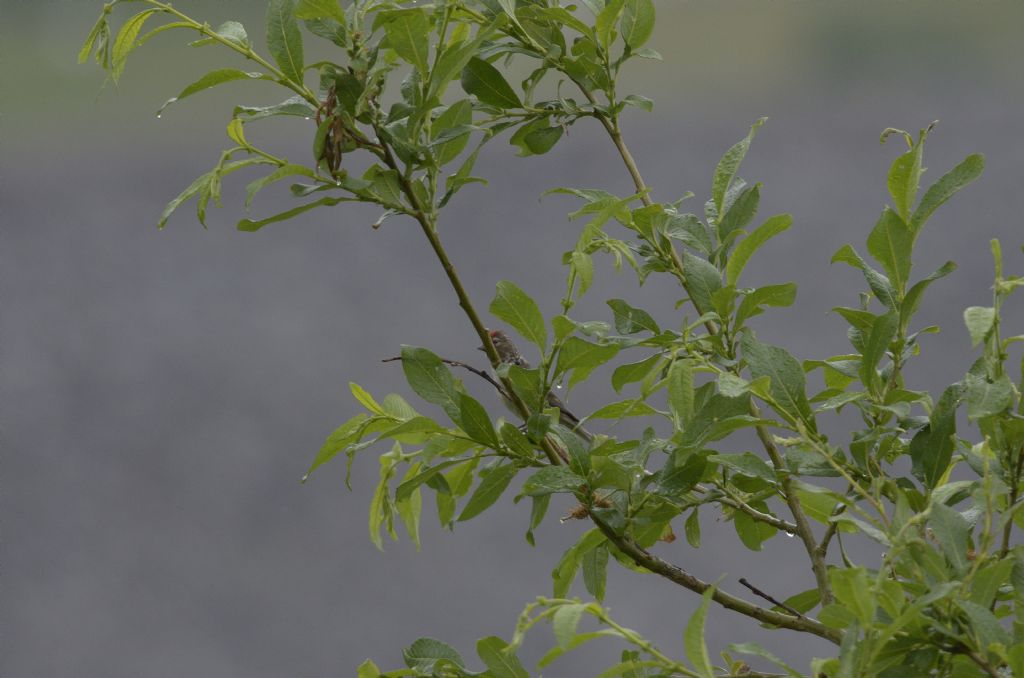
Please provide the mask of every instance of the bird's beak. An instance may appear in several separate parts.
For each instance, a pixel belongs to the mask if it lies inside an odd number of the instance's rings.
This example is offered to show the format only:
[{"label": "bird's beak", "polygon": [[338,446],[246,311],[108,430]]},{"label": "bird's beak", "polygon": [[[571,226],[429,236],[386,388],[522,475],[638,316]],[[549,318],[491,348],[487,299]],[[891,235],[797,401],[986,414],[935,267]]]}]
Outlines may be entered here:
[{"label": "bird's beak", "polygon": [[477,346],[477,350],[484,352],[486,352],[486,348],[482,346],[478,347]]}]

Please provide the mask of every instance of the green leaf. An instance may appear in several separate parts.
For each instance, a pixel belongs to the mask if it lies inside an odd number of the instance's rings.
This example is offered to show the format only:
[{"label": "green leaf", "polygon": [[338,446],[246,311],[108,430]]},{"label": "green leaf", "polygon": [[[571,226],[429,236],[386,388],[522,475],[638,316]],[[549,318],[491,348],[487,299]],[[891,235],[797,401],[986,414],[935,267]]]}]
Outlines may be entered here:
[{"label": "green leaf", "polygon": [[[465,128],[472,123],[472,103],[467,99],[463,99],[452,104],[443,112],[435,118],[432,128],[432,133],[435,140],[443,133],[449,130]],[[467,131],[449,139],[435,148],[438,165],[442,166],[453,160],[465,149],[471,134]]]},{"label": "green leaf", "polygon": [[233,111],[233,117],[243,117],[248,121],[283,115],[310,118],[315,115],[315,109],[304,99],[297,95],[276,104],[262,107],[246,106],[236,106]]},{"label": "green leaf", "polygon": [[983,376],[968,374],[963,382],[966,387],[967,415],[969,419],[973,420],[1002,413],[1012,405],[1014,388],[1012,382],[1008,376],[1004,374],[990,381],[990,380]]},{"label": "green leaf", "polygon": [[697,672],[706,678],[714,678],[714,673],[704,636],[706,616],[716,587],[711,585],[702,595],[701,604],[691,617],[684,632],[684,646],[687,657]]},{"label": "green leaf", "polygon": [[983,648],[988,648],[994,644],[999,644],[1005,647],[1013,644],[1013,637],[1003,626],[998,618],[987,608],[976,604],[970,601],[958,601],[957,605],[966,613],[970,623],[970,632],[977,640],[977,645]]},{"label": "green leaf", "polygon": [[[236,21],[226,21],[217,28],[215,33],[221,37],[245,49],[251,48],[251,44],[246,31],[243,25]],[[208,37],[190,43],[190,46],[196,47],[218,43],[214,38]]]},{"label": "green leaf", "polygon": [[485,408],[476,400],[464,393],[459,393],[460,425],[469,437],[491,449],[496,450],[500,449],[500,443],[492,422]]},{"label": "green leaf", "polygon": [[953,261],[948,261],[933,273],[914,284],[907,292],[900,308],[900,317],[901,329],[904,333],[909,325],[910,320],[917,310],[924,292],[932,282],[947,275],[956,269],[956,265]]},{"label": "green leaf", "polygon": [[552,617],[552,625],[555,636],[559,646],[564,649],[569,648],[576,635],[579,622],[585,609],[585,605],[577,603],[578,604],[568,604],[559,606],[555,611]]},{"label": "green leaf", "polygon": [[626,0],[620,20],[620,32],[623,40],[633,51],[647,42],[651,35],[655,24],[655,7],[652,0]]},{"label": "green leaf", "polygon": [[173,212],[184,202],[197,194],[209,183],[212,178],[212,172],[202,175],[194,180],[193,183],[167,204],[161,215],[157,225],[158,229],[163,229]]},{"label": "green leaf", "polygon": [[345,15],[339,4],[338,0],[300,0],[295,12],[295,16],[299,19],[310,20],[326,18],[330,18],[344,24],[347,21]]},{"label": "green leaf", "polygon": [[688,360],[676,360],[671,365],[668,376],[668,396],[669,406],[677,429],[681,429],[688,425],[694,414],[694,382],[692,362]]},{"label": "green leaf", "polygon": [[896,309],[898,305],[895,293],[889,279],[881,273],[868,266],[851,245],[847,244],[842,247],[832,256],[831,263],[842,262],[861,270],[871,289],[878,300],[891,309]]},{"label": "green leaf", "polygon": [[970,564],[968,557],[968,540],[971,529],[966,519],[956,510],[938,501],[933,501],[930,509],[929,524],[936,539],[946,559],[955,570],[958,576],[962,575]]},{"label": "green leaf", "polygon": [[463,70],[461,80],[463,89],[469,94],[476,96],[481,102],[502,109],[522,108],[522,102],[499,71],[489,63],[475,57],[470,59]]},{"label": "green leaf", "polygon": [[976,572],[973,578],[971,586],[971,601],[985,607],[990,607],[998,594],[1000,588],[1009,577],[1014,566],[1013,558],[1004,558],[993,563],[989,563]]},{"label": "green leaf", "polygon": [[461,458],[443,462],[418,473],[413,476],[407,476],[400,485],[396,488],[395,497],[396,501],[403,501],[413,493],[420,486],[428,483],[436,476],[450,467],[471,462],[473,458]]},{"label": "green leaf", "polygon": [[910,220],[910,230],[916,234],[935,210],[962,188],[971,183],[981,175],[984,168],[985,158],[980,154],[972,154],[949,172],[941,177],[936,183],[929,187],[912,216]]},{"label": "green leaf", "polygon": [[639,95],[631,94],[622,99],[623,104],[636,107],[648,112],[653,111],[654,103],[650,98]]},{"label": "green leaf", "polygon": [[801,674],[793,669],[775,655],[758,644],[749,642],[738,644],[734,643],[729,645],[730,651],[742,654],[757,656],[765,659],[784,669],[792,678],[802,678]]},{"label": "green leaf", "polygon": [[792,224],[792,215],[784,214],[774,216],[768,219],[748,236],[741,240],[728,260],[726,267],[726,284],[736,285],[741,274],[751,256],[772,237],[787,230]]},{"label": "green leaf", "polygon": [[371,500],[368,523],[369,533],[371,541],[379,550],[383,550],[382,537],[380,533],[381,527],[385,526],[392,537],[397,538],[393,526],[393,513],[394,509],[389,496],[388,482],[393,474],[395,461],[393,455],[388,454],[380,456],[380,479]]},{"label": "green leaf", "polygon": [[114,42],[110,69],[112,79],[117,82],[124,70],[129,55],[136,45],[136,39],[146,20],[159,10],[151,9],[137,13],[124,23],[118,33]]},{"label": "green leaf", "polygon": [[580,565],[581,560],[584,554],[604,543],[607,539],[598,529],[594,528],[583,534],[575,544],[567,549],[552,573],[553,583],[553,593],[555,597],[565,597],[575,577]]},{"label": "green leaf", "polygon": [[862,626],[869,626],[874,619],[875,611],[875,602],[865,569],[861,566],[852,568],[833,568],[828,571],[830,583],[837,601],[846,607],[855,616]]},{"label": "green leaf", "polygon": [[540,348],[542,352],[546,350],[547,344],[547,329],[542,315],[535,301],[522,290],[512,282],[503,280],[497,283],[496,294],[490,305],[490,312],[496,317],[502,320],[512,327],[523,337]]},{"label": "green leaf", "polygon": [[701,540],[701,532],[699,516],[699,508],[695,507],[686,520],[684,525],[686,539],[689,545],[695,549],[700,548]]},{"label": "green leaf", "polygon": [[881,395],[882,390],[878,382],[879,376],[877,370],[879,363],[885,355],[898,328],[898,316],[894,311],[875,318],[872,328],[865,344],[860,369],[860,377],[862,382],[876,397]]},{"label": "green leaf", "polygon": [[768,345],[756,341],[750,332],[746,332],[741,341],[744,359],[755,379],[765,376],[771,378],[769,392],[772,398],[783,411],[794,419],[801,419],[812,431],[817,430],[814,417],[806,397],[804,372],[799,362],[783,348]]},{"label": "green leaf", "polygon": [[796,297],[797,289],[796,284],[791,282],[777,285],[769,285],[758,288],[746,294],[740,304],[736,316],[736,327],[742,326],[746,320],[762,313],[762,306],[785,307],[792,305]]},{"label": "green leaf", "polygon": [[757,211],[759,204],[761,183],[750,186],[745,186],[730,204],[730,195],[732,191],[728,192],[725,199],[726,213],[717,218],[717,230],[720,242],[725,243],[731,242],[733,233],[738,230],[744,228],[751,222]]},{"label": "green leaf", "polygon": [[391,19],[384,25],[388,46],[395,50],[399,57],[413,65],[420,74],[425,77],[429,70],[429,41],[431,28],[430,21],[425,11],[421,10],[409,10],[395,13]]},{"label": "green leaf", "polygon": [[287,177],[299,175],[317,180],[318,176],[314,171],[305,166],[293,164],[287,164],[280,167],[272,173],[254,181],[247,185],[246,194],[245,207],[249,208],[256,193],[268,185]]},{"label": "green leaf", "polygon": [[379,415],[384,415],[385,411],[381,407],[375,400],[370,393],[354,382],[349,382],[350,391],[355,399],[368,410],[373,413]]},{"label": "green leaf", "polygon": [[[744,546],[753,551],[761,551],[764,542],[776,535],[779,530],[769,525],[755,520],[744,512],[736,512],[733,516],[734,527]],[[761,511],[766,507],[760,506]]]},{"label": "green leaf", "polygon": [[603,602],[606,588],[607,565],[609,553],[605,546],[601,545],[585,553],[582,558],[582,571],[585,588],[598,602]]},{"label": "green leaf", "polygon": [[401,351],[403,371],[410,386],[419,396],[428,402],[442,406],[452,419],[460,425],[461,401],[460,395],[455,387],[455,379],[439,357],[427,349],[402,345]]},{"label": "green leaf", "polygon": [[98,38],[100,37],[101,32],[110,31],[107,20],[108,14],[103,11],[92,27],[79,52],[77,60],[79,64],[85,63],[88,59]]},{"label": "green leaf", "polygon": [[[396,497],[395,506],[406,528],[408,534],[418,551],[421,547],[420,536],[420,519],[422,511],[422,498],[421,493],[417,487],[400,500]],[[421,464],[417,463],[410,466],[403,481],[415,476]]]},{"label": "green leaf", "polygon": [[489,675],[495,678],[529,678],[529,675],[523,667],[508,643],[496,636],[489,636],[479,640],[477,644],[477,653],[489,670]]},{"label": "green leaf", "polygon": [[962,386],[955,384],[946,389],[931,412],[929,424],[918,432],[911,441],[909,448],[913,464],[913,472],[929,489],[934,488],[945,473],[949,465],[955,445],[956,423],[956,411],[962,397]]},{"label": "green leaf", "polygon": [[714,462],[726,467],[735,472],[753,478],[759,478],[773,484],[777,481],[774,469],[761,458],[750,452],[745,452],[738,454],[717,454],[711,455],[707,458],[709,462]]},{"label": "green leaf", "polygon": [[447,660],[459,667],[464,667],[463,659],[455,649],[440,641],[430,638],[419,638],[408,648],[403,650],[403,657],[408,667],[425,671],[431,671],[436,663],[440,660]]},{"label": "green leaf", "polygon": [[761,118],[751,126],[750,132],[744,139],[734,145],[723,155],[716,168],[712,188],[712,199],[718,214],[722,215],[725,195],[737,173],[738,169],[748,150],[751,142],[759,128],[763,125],[767,118]]},{"label": "green leaf", "polygon": [[528,439],[519,428],[508,422],[504,422],[500,429],[500,436],[502,441],[509,450],[515,454],[527,458],[532,458],[534,455],[534,449]]},{"label": "green leaf", "polygon": [[639,416],[648,416],[653,414],[657,414],[657,411],[641,399],[630,399],[609,404],[602,407],[587,417],[587,419],[620,419]]},{"label": "green leaf", "polygon": [[556,493],[577,492],[587,481],[565,466],[548,466],[541,469],[528,478],[523,485],[522,493],[526,496],[542,496]]},{"label": "green leaf", "polygon": [[876,225],[868,236],[867,243],[868,251],[882,266],[894,286],[897,295],[902,296],[908,281],[912,264],[911,255],[914,240],[913,233],[898,214],[886,207]]},{"label": "green leaf", "polygon": [[321,206],[333,206],[343,202],[350,202],[355,199],[343,198],[325,197],[313,202],[296,207],[264,219],[255,221],[250,219],[243,219],[239,221],[236,227],[238,231],[249,232],[254,232],[269,224],[284,221]]},{"label": "green leaf", "polygon": [[295,15],[296,0],[269,0],[266,17],[266,34],[268,49],[283,74],[295,84],[302,85],[304,62],[302,38]]},{"label": "green leaf", "polygon": [[892,163],[888,177],[888,189],[892,197],[898,213],[905,220],[910,220],[910,210],[916,198],[922,172],[921,161],[923,150],[923,136],[909,151],[898,157]]},{"label": "green leaf", "polygon": [[682,257],[684,274],[693,303],[699,313],[703,314],[713,310],[713,294],[722,287],[721,274],[717,268],[708,261],[683,250]]},{"label": "green leaf", "polygon": [[567,385],[570,389],[576,384],[585,380],[592,371],[612,358],[618,353],[619,347],[612,344],[603,345],[595,344],[573,336],[568,338],[562,346],[558,354],[555,371],[555,376],[573,372]]},{"label": "green leaf", "polygon": [[612,385],[616,392],[620,392],[625,385],[643,380],[663,359],[660,354],[655,354],[639,362],[623,364],[616,368],[612,376]]},{"label": "green leaf", "polygon": [[564,128],[558,124],[554,126],[544,126],[531,130],[523,139],[524,144],[531,154],[538,155],[544,154],[551,150],[564,134]]},{"label": "green leaf", "polygon": [[991,331],[994,325],[996,316],[994,308],[973,306],[967,308],[964,312],[964,320],[971,338],[972,348],[981,343],[988,335]]},{"label": "green leaf", "polygon": [[550,495],[544,495],[531,497],[532,504],[529,528],[525,536],[526,540],[531,546],[535,546],[533,532],[541,523],[547,511],[550,501]]},{"label": "green leaf", "polygon": [[480,483],[471,496],[458,518],[459,522],[467,521],[477,516],[496,502],[508,487],[511,481],[520,469],[513,464],[506,464],[491,468],[483,477]]},{"label": "green leaf", "polygon": [[626,0],[608,0],[603,9],[597,14],[595,22],[595,33],[605,53],[609,52],[615,33],[615,26],[624,9]]},{"label": "green leaf", "polygon": [[706,256],[711,254],[713,247],[709,234],[703,223],[694,214],[672,215],[662,230],[667,237],[679,240],[694,248]]},{"label": "green leaf", "polygon": [[360,413],[350,419],[332,433],[321,447],[312,464],[300,481],[304,483],[319,466],[329,461],[351,444],[358,441],[367,421],[366,413]]},{"label": "green leaf", "polygon": [[661,333],[661,329],[651,316],[644,310],[630,306],[627,302],[620,299],[611,299],[606,302],[613,312],[616,330],[622,334],[633,334],[643,331],[649,331],[656,335]]},{"label": "green leaf", "polygon": [[381,678],[382,675],[379,668],[375,663],[368,659],[357,667],[357,678]]}]

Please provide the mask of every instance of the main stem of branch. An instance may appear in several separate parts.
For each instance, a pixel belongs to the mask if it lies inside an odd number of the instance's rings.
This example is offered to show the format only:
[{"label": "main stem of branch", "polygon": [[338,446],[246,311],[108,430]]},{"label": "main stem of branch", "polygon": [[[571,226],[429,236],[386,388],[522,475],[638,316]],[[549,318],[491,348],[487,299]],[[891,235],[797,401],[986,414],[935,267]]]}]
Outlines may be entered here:
[{"label": "main stem of branch", "polygon": [[[740,598],[716,588],[712,596],[713,600],[724,607],[735,611],[765,623],[789,629],[813,634],[837,644],[841,641],[841,634],[837,631],[829,628],[817,621],[803,617],[796,617],[760,607]],[[639,565],[674,582],[700,595],[711,588],[710,584],[646,551],[626,536],[618,535],[610,526],[592,516],[594,522],[608,540]]]},{"label": "main stem of branch", "polygon": [[[388,144],[382,143],[385,163],[396,172],[403,192],[413,208],[415,218],[441,265],[456,295],[460,306],[472,325],[492,366],[496,368],[500,363],[500,358],[494,346],[488,331],[485,327],[442,244],[432,221],[405,176],[400,170],[397,162]],[[541,447],[551,464],[558,465],[562,463],[562,459],[557,449],[550,439],[544,438],[541,442]],[[504,383],[506,391],[521,417],[525,420],[529,417],[529,410],[508,383]],[[377,129],[378,138],[384,138]]]}]

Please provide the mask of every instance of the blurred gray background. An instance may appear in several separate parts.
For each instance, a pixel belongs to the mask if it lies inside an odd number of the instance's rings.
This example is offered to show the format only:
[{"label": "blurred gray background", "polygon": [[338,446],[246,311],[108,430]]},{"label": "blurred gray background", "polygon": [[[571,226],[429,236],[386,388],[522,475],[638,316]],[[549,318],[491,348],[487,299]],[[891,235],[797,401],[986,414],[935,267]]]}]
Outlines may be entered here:
[{"label": "blurred gray background", "polygon": [[[357,460],[352,494],[342,487],[343,463],[325,467],[304,487],[297,483],[327,433],[358,410],[345,385],[352,379],[381,397],[392,390],[409,395],[398,365],[379,363],[404,343],[430,347],[448,357],[479,360],[472,334],[415,225],[395,219],[373,232],[374,212],[355,206],[322,211],[248,235],[234,231],[248,175],[228,180],[224,204],[203,231],[187,207],[160,233],[153,226],[166,201],[216,161],[233,103],[264,104],[283,98],[267,83],[233,84],[154,115],[158,105],[208,69],[241,62],[210,49],[185,49],[188,36],[165,33],[132,58],[119,87],[106,86],[97,67],[75,65],[77,50],[102,3],[0,0],[0,182],[3,434],[0,675],[117,678],[350,676],[367,656],[386,668],[401,665],[400,649],[422,634],[443,638],[472,658],[476,637],[510,634],[523,604],[550,591],[550,569],[585,526],[555,520],[567,508],[555,502],[533,550],[522,541],[529,510],[505,497],[484,516],[449,533],[438,529],[427,498],[421,552],[404,540],[379,553],[366,538],[366,514],[378,467],[372,451]],[[961,269],[931,289],[918,324],[942,323],[944,332],[924,340],[924,357],[910,372],[915,387],[938,389],[961,376],[972,359],[961,309],[990,300],[989,237],[1002,237],[1010,271],[1021,272],[1021,185],[1024,178],[1022,9],[1018,3],[663,1],[653,41],[665,63],[640,62],[627,75],[628,89],[656,99],[654,113],[629,113],[625,134],[657,198],[668,202],[693,189],[699,211],[717,158],[760,116],[768,115],[741,174],[765,184],[760,215],[792,212],[795,225],[748,267],[748,283],[798,282],[798,307],[761,317],[759,334],[807,359],[846,352],[845,324],[827,309],[854,303],[863,281],[850,268],[829,266],[830,255],[846,241],[860,249],[886,198],[884,177],[899,140],[880,148],[877,135],[888,125],[915,130],[940,118],[925,155],[931,181],[971,151],[988,155],[985,176],[936,214],[921,242],[914,272],[920,277],[952,257]],[[476,302],[485,309],[497,280],[514,279],[554,314],[564,284],[560,256],[576,239],[569,198],[537,196],[555,184],[629,192],[628,176],[596,126],[582,123],[548,156],[519,160],[503,140],[491,145],[478,168],[492,184],[467,188],[445,217],[442,235]],[[704,513],[704,548],[694,552],[682,539],[657,551],[707,579],[746,577],[782,597],[809,587],[809,572],[792,541],[777,537],[759,555],[744,551],[731,527]],[[645,632],[670,654],[681,655],[681,632],[698,598],[665,582],[612,568],[607,603],[621,623]],[[615,274],[606,260],[578,318],[610,320],[603,299],[619,295],[675,327],[677,290],[656,280],[639,290],[631,273]],[[831,651],[826,644],[763,628],[716,608],[708,625],[713,652],[732,641],[758,640],[805,669],[811,656]],[[263,2],[182,0],[177,6],[214,23],[239,18],[261,45]],[[296,160],[308,157],[312,129],[295,120],[249,126],[249,136]],[[614,659],[621,648],[595,645],[591,655],[557,663],[546,676],[587,676]],[[609,395],[606,371],[571,399],[584,412]],[[293,204],[284,190],[260,195],[252,212],[267,215]],[[539,628],[522,653],[532,665],[553,640]],[[1019,305],[1007,307],[1006,332],[1020,332]]]}]

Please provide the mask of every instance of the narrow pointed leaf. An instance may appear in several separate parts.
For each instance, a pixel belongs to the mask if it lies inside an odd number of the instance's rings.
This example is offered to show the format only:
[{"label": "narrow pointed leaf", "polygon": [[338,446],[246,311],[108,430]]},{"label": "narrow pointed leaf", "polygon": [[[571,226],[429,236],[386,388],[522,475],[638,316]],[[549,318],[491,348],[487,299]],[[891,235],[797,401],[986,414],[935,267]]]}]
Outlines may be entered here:
[{"label": "narrow pointed leaf", "polygon": [[768,118],[761,118],[751,126],[751,130],[745,138],[730,148],[723,156],[719,162],[713,179],[712,194],[712,199],[717,211],[721,216],[723,207],[725,195],[732,182],[756,132]]},{"label": "narrow pointed leaf", "polygon": [[738,281],[741,273],[752,255],[771,238],[787,230],[792,224],[792,215],[784,214],[771,217],[746,237],[741,240],[728,260],[726,267],[726,284],[735,285]]},{"label": "narrow pointed leaf", "polygon": [[697,672],[705,678],[714,678],[714,672],[705,640],[705,623],[708,610],[715,590],[714,586],[707,589],[702,596],[701,604],[691,617],[684,633],[684,646],[687,657]]},{"label": "narrow pointed leaf", "polygon": [[302,84],[304,61],[302,39],[295,14],[296,0],[269,0],[266,17],[266,36],[268,49],[281,71],[288,79],[297,84]]},{"label": "narrow pointed leaf", "polygon": [[405,61],[413,65],[422,76],[426,76],[429,69],[429,51],[430,21],[425,12],[421,10],[400,12],[396,17],[386,23],[384,27],[387,37],[388,45]]},{"label": "narrow pointed leaf", "polygon": [[958,191],[978,178],[983,172],[985,161],[984,156],[980,154],[972,154],[928,188],[910,220],[910,228],[915,232],[919,230],[934,211]]},{"label": "narrow pointed leaf", "polygon": [[489,636],[477,641],[477,653],[488,669],[488,675],[494,678],[529,678],[529,675],[513,651],[508,647],[508,643],[496,636]]},{"label": "narrow pointed leaf", "polygon": [[518,467],[513,464],[507,464],[494,467],[486,474],[468,501],[458,518],[460,522],[470,520],[481,513],[495,503],[508,487],[518,471]]},{"label": "narrow pointed leaf", "polygon": [[881,217],[867,239],[868,251],[882,266],[894,287],[897,294],[902,296],[907,284],[911,268],[911,253],[914,239],[911,231],[898,214],[885,207]]}]

